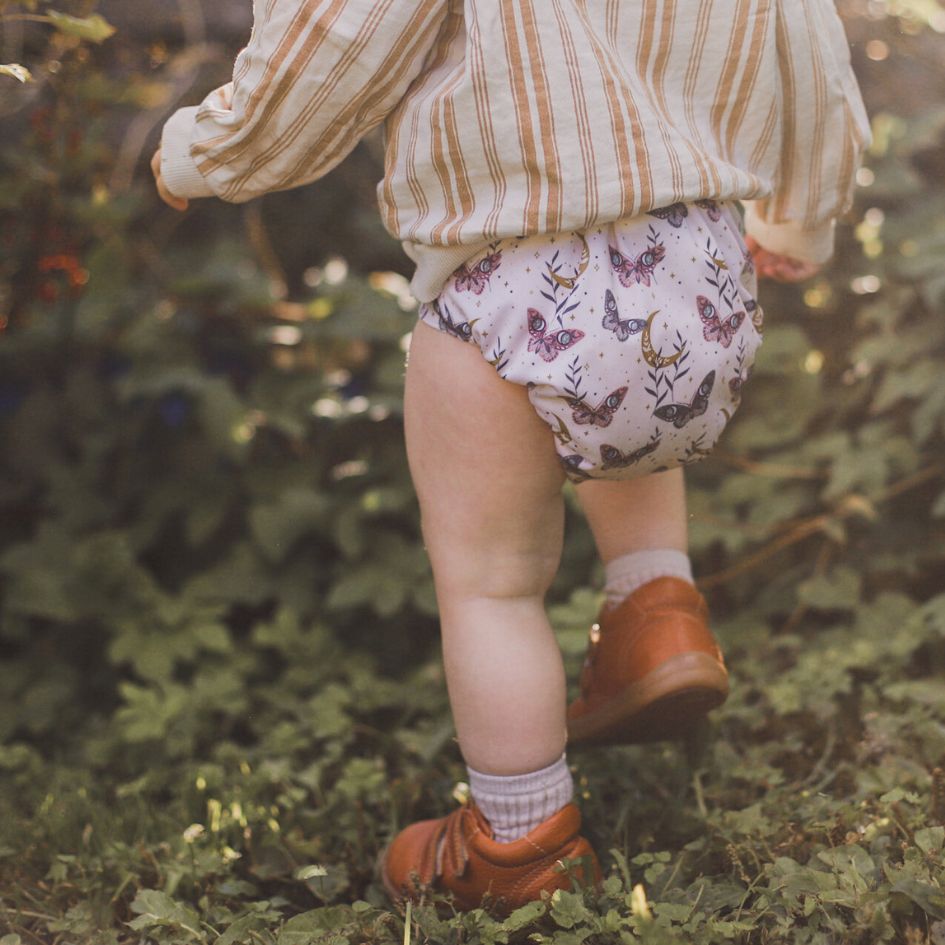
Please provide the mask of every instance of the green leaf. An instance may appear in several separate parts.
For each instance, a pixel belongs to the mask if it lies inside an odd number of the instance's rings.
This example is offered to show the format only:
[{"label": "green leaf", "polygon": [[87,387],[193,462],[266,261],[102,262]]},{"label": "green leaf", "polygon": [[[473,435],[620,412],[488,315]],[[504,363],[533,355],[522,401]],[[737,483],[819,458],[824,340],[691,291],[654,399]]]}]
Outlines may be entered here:
[{"label": "green leaf", "polygon": [[910,878],[900,878],[892,887],[892,893],[904,896],[920,907],[927,914],[941,920],[945,918],[945,894],[942,889]]},{"label": "green leaf", "polygon": [[155,925],[167,925],[182,930],[200,939],[200,919],[194,910],[174,900],[162,890],[140,890],[131,904],[132,911],[138,914],[138,918],[128,924],[137,931]]},{"label": "green leaf", "polygon": [[296,542],[307,533],[316,531],[323,522],[332,505],[328,496],[304,489],[290,489],[280,495],[276,502],[257,506],[251,511],[249,518],[253,534],[260,548],[270,561],[277,564],[286,557]]},{"label": "green leaf", "polygon": [[78,18],[55,10],[48,10],[48,16],[50,20],[57,29],[64,33],[76,36],[97,43],[101,43],[116,32],[115,28],[97,14],[82,18]]},{"label": "green leaf", "polygon": [[571,929],[587,920],[589,916],[589,912],[580,894],[559,889],[554,892],[551,898],[551,915],[559,927],[566,929]]},{"label": "green leaf", "polygon": [[289,919],[281,929],[276,939],[276,945],[310,945],[322,939],[316,934],[339,929],[350,923],[354,916],[350,906],[328,906],[306,912]]},{"label": "green leaf", "polygon": [[828,574],[809,579],[798,586],[798,595],[801,601],[818,610],[853,610],[860,601],[862,590],[862,578],[859,572],[850,567],[842,566],[836,568]]},{"label": "green leaf", "polygon": [[[0,75],[6,75],[14,78],[23,83],[34,81],[31,72],[25,67],[16,63],[11,63],[7,64],[0,64]],[[0,939],[0,943],[2,943],[3,939]]]},{"label": "green leaf", "polygon": [[914,836],[916,845],[927,855],[932,855],[941,851],[945,842],[945,827],[939,826],[918,829]]}]

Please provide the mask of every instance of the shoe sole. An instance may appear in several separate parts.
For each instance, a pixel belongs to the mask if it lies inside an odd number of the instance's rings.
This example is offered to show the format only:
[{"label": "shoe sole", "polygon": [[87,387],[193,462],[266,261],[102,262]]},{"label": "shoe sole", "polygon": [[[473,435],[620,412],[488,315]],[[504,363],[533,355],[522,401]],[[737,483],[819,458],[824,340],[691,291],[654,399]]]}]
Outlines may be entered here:
[{"label": "shoe sole", "polygon": [[597,709],[568,721],[568,746],[603,744],[630,744],[679,738],[688,733],[696,722],[725,701],[729,693],[728,675],[724,668],[708,654],[693,652],[670,658],[639,681],[628,686]]}]

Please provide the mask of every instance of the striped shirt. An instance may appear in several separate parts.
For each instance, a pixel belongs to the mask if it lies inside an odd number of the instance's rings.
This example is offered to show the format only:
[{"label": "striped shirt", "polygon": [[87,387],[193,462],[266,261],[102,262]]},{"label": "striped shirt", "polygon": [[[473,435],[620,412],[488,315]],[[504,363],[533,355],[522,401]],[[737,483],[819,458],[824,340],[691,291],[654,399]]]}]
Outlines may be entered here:
[{"label": "striped shirt", "polygon": [[419,265],[412,284],[416,297],[429,301],[455,266],[490,242],[503,237],[581,230],[678,202],[706,198],[745,201],[747,229],[765,248],[817,263],[833,254],[833,221],[851,205],[856,168],[871,135],[841,23],[831,0],[254,0],[254,25],[249,42],[236,58],[232,80],[196,105],[179,109],[166,123],[162,139],[162,174],[170,192],[183,197],[217,196],[233,204],[314,181],[336,166],[371,128],[385,123],[385,172],[377,191],[384,225]]}]

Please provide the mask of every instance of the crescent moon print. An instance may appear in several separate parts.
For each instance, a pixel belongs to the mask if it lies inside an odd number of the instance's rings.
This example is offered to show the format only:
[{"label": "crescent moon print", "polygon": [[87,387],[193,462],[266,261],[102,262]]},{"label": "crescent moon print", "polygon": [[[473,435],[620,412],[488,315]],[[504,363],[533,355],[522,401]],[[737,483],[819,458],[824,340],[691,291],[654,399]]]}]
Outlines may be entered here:
[{"label": "crescent moon print", "polygon": [[559,285],[568,290],[573,289],[577,281],[580,277],[588,268],[590,257],[589,247],[583,233],[577,234],[583,245],[582,253],[580,261],[573,275],[569,277],[562,276],[553,271],[550,263],[546,262],[549,276],[553,280]]},{"label": "crescent moon print", "polygon": [[651,336],[652,321],[660,310],[656,310],[649,315],[642,333],[641,345],[643,356],[647,364],[656,369],[662,369],[675,363],[685,351],[684,347],[671,356],[660,356],[653,346]]}]

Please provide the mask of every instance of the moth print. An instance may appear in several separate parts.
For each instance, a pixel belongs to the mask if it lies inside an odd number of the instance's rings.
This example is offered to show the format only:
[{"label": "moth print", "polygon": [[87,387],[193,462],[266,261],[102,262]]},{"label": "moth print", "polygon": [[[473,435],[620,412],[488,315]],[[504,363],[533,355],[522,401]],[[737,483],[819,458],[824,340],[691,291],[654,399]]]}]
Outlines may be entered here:
[{"label": "moth print", "polygon": [[648,211],[648,215],[654,216],[669,223],[674,228],[680,228],[688,215],[688,208],[683,202],[676,202],[666,207],[658,208]]},{"label": "moth print", "polygon": [[614,332],[618,341],[625,341],[632,335],[641,332],[646,326],[646,320],[634,318],[624,319],[620,318],[615,298],[611,290],[607,288],[605,292],[604,305],[605,313],[602,322],[603,328]]},{"label": "moth print", "polygon": [[501,250],[487,255],[469,268],[465,263],[453,272],[455,289],[459,292],[469,291],[477,295],[481,294],[488,284],[491,277],[499,267],[501,263]]},{"label": "moth print", "polygon": [[572,417],[575,423],[583,425],[591,425],[601,427],[608,427],[613,419],[615,413],[622,403],[629,388],[625,386],[619,388],[608,394],[598,406],[592,407],[582,399],[569,399],[568,403],[572,410]]},{"label": "moth print", "polygon": [[447,306],[442,303],[434,303],[434,308],[437,313],[439,329],[465,342],[469,342],[472,338],[472,323],[468,321],[454,322]]},{"label": "moth print", "polygon": [[630,287],[635,284],[642,284],[650,286],[655,267],[665,258],[665,248],[663,244],[658,242],[651,245],[640,253],[634,260],[623,255],[619,250],[612,246],[608,246],[611,264],[621,284],[625,287]]},{"label": "moth print", "polygon": [[656,450],[660,442],[660,434],[658,430],[647,444],[629,453],[624,453],[615,446],[608,444],[601,444],[600,449],[602,470],[627,467],[636,463]]},{"label": "moth print", "polygon": [[590,474],[581,468],[582,463],[584,462],[583,457],[578,454],[569,454],[564,456],[559,456],[559,461],[564,470],[565,474],[570,481],[577,483],[583,482],[592,478]]},{"label": "moth print", "polygon": [[725,349],[730,346],[735,334],[745,317],[745,311],[736,311],[722,320],[715,305],[706,297],[700,294],[696,299],[699,315],[703,325],[703,332],[705,340],[720,343]]},{"label": "moth print", "polygon": [[714,385],[715,377],[715,370],[708,373],[699,386],[690,404],[669,404],[658,407],[654,411],[654,415],[660,419],[672,423],[677,428],[682,428],[693,419],[705,413],[708,406],[710,394]]},{"label": "moth print", "polygon": [[700,199],[695,201],[696,206],[706,211],[707,215],[712,222],[718,222],[721,218],[722,212],[720,207],[716,201],[709,199]]},{"label": "moth print", "polygon": [[527,313],[529,338],[527,350],[536,353],[544,360],[548,362],[553,361],[559,353],[566,350],[582,339],[585,333],[576,329],[560,329],[548,331],[545,319],[535,308],[529,308]]}]

